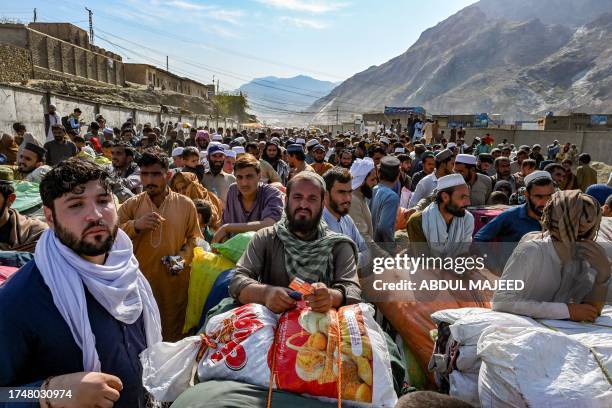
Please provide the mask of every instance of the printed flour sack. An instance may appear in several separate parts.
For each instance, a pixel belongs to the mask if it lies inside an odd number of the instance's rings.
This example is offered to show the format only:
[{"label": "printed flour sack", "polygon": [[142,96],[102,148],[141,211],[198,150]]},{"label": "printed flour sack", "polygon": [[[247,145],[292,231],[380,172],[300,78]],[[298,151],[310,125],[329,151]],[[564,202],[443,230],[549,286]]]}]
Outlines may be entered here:
[{"label": "printed flour sack", "polygon": [[228,379],[267,387],[269,383],[270,371],[268,364],[268,352],[272,348],[278,316],[262,305],[256,304],[247,304],[213,317],[209,321],[206,326],[206,339],[207,345],[203,346],[203,354],[198,366],[198,376],[201,382],[211,379]]},{"label": "printed flour sack", "polygon": [[306,395],[336,399],[340,393],[343,404],[359,406],[393,407],[398,401],[394,390],[389,355],[385,341],[376,322],[373,318],[371,308],[365,304],[357,304],[340,308],[337,312],[332,310],[325,314],[313,312],[308,308],[297,308],[283,314],[279,320],[275,346],[276,355],[269,354],[270,365],[274,367],[276,388]]}]

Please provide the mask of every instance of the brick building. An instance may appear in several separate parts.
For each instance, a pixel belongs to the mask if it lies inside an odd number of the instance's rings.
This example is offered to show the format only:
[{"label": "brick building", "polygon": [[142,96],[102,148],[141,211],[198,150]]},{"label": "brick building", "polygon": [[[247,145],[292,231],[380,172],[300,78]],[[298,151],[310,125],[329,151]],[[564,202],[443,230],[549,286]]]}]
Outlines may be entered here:
[{"label": "brick building", "polygon": [[170,72],[148,64],[141,64],[125,63],[125,80],[134,83],[151,87],[154,89],[169,90],[187,95],[196,96],[208,99],[214,95],[214,85],[206,85],[191,79],[176,75]]},{"label": "brick building", "polygon": [[90,44],[87,32],[71,24],[65,23],[32,23],[28,25],[7,23],[0,25],[0,60],[9,61],[16,59],[17,63],[3,66],[0,75],[0,81],[11,82],[34,79],[68,80],[97,85],[107,85],[124,86],[124,70],[121,56]]}]

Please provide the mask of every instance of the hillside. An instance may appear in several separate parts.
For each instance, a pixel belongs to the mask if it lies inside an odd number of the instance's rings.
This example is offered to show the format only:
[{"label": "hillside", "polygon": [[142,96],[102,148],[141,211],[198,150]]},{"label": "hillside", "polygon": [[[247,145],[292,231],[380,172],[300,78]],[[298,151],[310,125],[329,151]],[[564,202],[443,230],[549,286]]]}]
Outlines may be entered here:
[{"label": "hillside", "polygon": [[[386,106],[424,106],[429,113],[502,113],[507,120],[533,118],[547,111],[562,112],[573,110],[593,112],[612,112],[612,13],[612,2],[589,0],[519,0],[510,2],[498,0],[483,0],[466,8],[422,33],[419,39],[404,53],[382,64],[356,74],[332,90],[330,94],[317,101],[308,109],[319,113],[314,120],[325,118],[339,106],[355,111],[379,110]],[[343,119],[351,119],[346,113]]]}]

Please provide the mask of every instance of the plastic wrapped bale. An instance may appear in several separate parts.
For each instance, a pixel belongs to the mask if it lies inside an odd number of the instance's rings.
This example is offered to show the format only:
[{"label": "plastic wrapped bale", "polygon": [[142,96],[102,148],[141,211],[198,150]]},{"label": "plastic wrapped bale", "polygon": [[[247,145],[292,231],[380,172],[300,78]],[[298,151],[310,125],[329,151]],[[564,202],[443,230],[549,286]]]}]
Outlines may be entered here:
[{"label": "plastic wrapped bale", "polygon": [[212,244],[212,247],[219,253],[224,256],[228,259],[235,263],[237,263],[245,251],[249,243],[252,239],[255,233],[256,232],[243,232],[245,233],[240,233],[234,236],[228,240],[222,243],[218,243]]},{"label": "plastic wrapped bale", "polygon": [[235,266],[235,264],[221,255],[206,252],[199,246],[194,249],[194,257],[192,262],[190,280],[188,291],[188,303],[186,311],[185,323],[182,332],[187,333],[192,329],[197,328],[200,322],[203,309],[208,296],[217,278],[222,272]]},{"label": "plastic wrapped bale", "polygon": [[[605,370],[601,360],[607,360],[609,356],[601,358],[599,354],[576,339],[562,333],[543,328],[525,327],[489,327],[483,332],[478,344],[478,354],[482,361],[479,379],[479,393],[481,405],[485,407],[507,406],[516,407],[581,407],[598,408],[609,407],[612,400],[612,390],[609,375]],[[608,348],[610,344],[610,334],[604,336]]]}]

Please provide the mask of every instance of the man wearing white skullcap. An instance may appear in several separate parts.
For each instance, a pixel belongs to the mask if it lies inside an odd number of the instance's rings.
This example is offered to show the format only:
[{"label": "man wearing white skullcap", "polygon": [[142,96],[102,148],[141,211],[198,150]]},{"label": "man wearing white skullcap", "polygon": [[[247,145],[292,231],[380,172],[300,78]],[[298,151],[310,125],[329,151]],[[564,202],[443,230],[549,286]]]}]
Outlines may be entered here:
[{"label": "man wearing white skullcap", "polygon": [[476,169],[477,160],[475,156],[468,154],[458,154],[455,160],[454,173],[461,174],[470,188],[470,200],[472,206],[482,206],[486,204],[492,192],[492,182],[490,177],[486,175],[478,173]]},{"label": "man wearing white skullcap", "polygon": [[212,139],[213,141],[222,142],[223,140],[223,139],[222,135],[220,135],[216,133],[212,135]]},{"label": "man wearing white skullcap", "polygon": [[452,174],[438,178],[435,193],[435,200],[422,212],[418,211],[413,214],[408,221],[407,230],[411,243],[422,243],[411,246],[414,256],[418,256],[422,253],[433,256],[442,257],[452,257],[464,255],[468,252],[472,241],[472,235],[474,228],[474,217],[465,209],[470,205],[469,188],[461,175],[457,174]]},{"label": "man wearing white skullcap", "polygon": [[372,189],[377,183],[376,173],[373,160],[369,158],[363,159],[356,159],[351,166],[350,171],[352,178],[352,200],[349,215],[353,220],[358,230],[366,242],[373,242],[374,232],[371,213],[368,205],[368,201],[372,196]]},{"label": "man wearing white skullcap", "polygon": [[225,160],[223,168],[223,171],[228,174],[233,174],[234,170],[234,164],[236,160],[237,155],[236,151],[232,150],[225,150]]},{"label": "man wearing white skullcap", "polygon": [[244,147],[240,146],[235,146],[230,149],[236,153],[236,155],[244,154],[246,152]]}]

